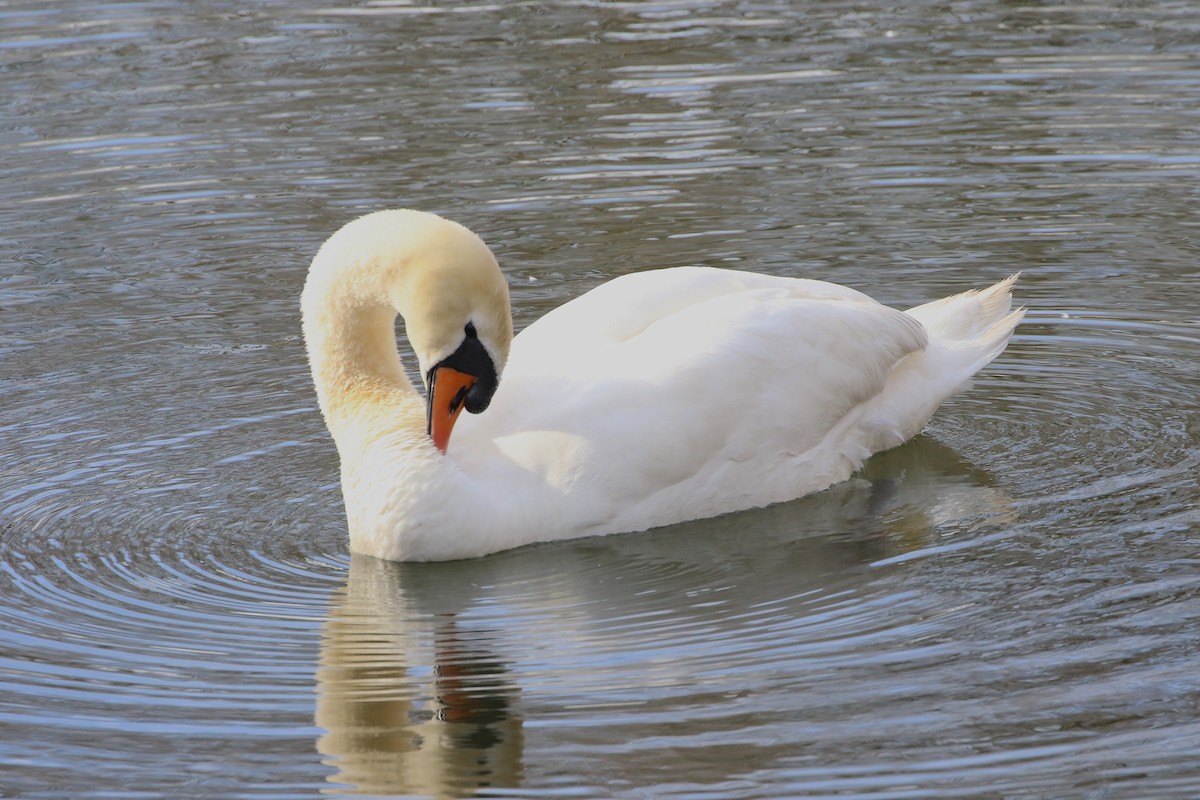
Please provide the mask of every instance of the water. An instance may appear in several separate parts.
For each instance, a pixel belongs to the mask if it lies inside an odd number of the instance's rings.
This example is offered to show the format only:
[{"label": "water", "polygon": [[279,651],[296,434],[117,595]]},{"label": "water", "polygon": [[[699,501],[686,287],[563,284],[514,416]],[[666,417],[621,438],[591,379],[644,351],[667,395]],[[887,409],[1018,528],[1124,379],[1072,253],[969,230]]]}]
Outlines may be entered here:
[{"label": "water", "polygon": [[[103,4],[0,3],[0,797],[286,798],[352,794],[523,797],[1193,798],[1200,795],[1199,414],[1200,13],[1191,2],[1090,3],[604,2],[498,4],[131,2]],[[333,448],[316,411],[298,332],[297,298],[308,260],[325,236],[358,213],[398,204],[444,212],[475,228],[496,249],[512,283],[517,327],[607,278],[647,266],[716,265],[835,280],[904,306],[1024,272],[1016,294],[1030,311],[1008,351],[914,443],[874,459],[855,480],[796,503],[657,532],[540,546],[455,565],[394,565],[348,555]]]}]

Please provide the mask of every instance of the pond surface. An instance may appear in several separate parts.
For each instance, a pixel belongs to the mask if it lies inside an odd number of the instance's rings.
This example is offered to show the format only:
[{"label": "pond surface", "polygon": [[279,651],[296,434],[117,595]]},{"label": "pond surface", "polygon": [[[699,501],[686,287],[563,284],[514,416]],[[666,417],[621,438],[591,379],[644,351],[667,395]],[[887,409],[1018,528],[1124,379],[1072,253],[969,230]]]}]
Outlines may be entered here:
[{"label": "pond surface", "polygon": [[[178,2],[46,3],[0,3],[0,796],[27,798],[409,796],[724,798],[1196,798],[1200,793],[1200,12],[1191,0],[1131,2],[570,2],[564,3]],[[648,267],[705,264],[835,280],[902,307],[1023,273],[1016,295],[1029,312],[1008,350],[910,444],[876,458],[854,480],[795,503],[654,532],[539,546],[456,564],[398,565],[348,555],[334,449],[317,413],[298,331],[298,296],[309,260],[324,237],[358,214],[393,205],[440,211],[474,227],[495,249],[512,283],[517,327],[612,276]]]}]

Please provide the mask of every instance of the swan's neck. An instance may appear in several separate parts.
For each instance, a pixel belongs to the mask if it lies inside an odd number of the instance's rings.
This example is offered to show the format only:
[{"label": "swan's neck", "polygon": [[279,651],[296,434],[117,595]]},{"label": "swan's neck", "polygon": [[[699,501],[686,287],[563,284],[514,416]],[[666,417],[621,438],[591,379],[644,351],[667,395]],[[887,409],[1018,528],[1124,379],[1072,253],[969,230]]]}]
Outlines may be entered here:
[{"label": "swan's neck", "polygon": [[403,371],[393,332],[397,312],[390,306],[358,306],[338,302],[334,293],[332,302],[305,308],[304,329],[314,381],[323,415],[338,448],[341,464],[341,480],[351,544],[353,550],[389,559],[431,558],[455,541],[446,532],[480,528],[477,520],[462,511],[477,512],[477,507],[465,501],[463,475],[437,450],[427,433],[425,402]]},{"label": "swan's neck", "polygon": [[425,436],[424,401],[405,374],[397,349],[394,333],[396,311],[388,305],[351,306],[334,301],[304,317],[304,332],[314,381],[322,414],[341,450],[350,445],[363,446],[385,434],[417,439]]}]

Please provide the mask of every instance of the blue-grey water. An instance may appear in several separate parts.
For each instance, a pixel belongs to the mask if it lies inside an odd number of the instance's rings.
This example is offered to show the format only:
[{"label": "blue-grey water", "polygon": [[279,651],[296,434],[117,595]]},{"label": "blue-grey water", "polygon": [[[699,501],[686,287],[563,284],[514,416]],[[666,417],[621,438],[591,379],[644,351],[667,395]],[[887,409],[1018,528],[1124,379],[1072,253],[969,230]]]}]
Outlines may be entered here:
[{"label": "blue-grey water", "polygon": [[[0,796],[28,798],[295,798],[344,795],[539,798],[1197,798],[1200,784],[1200,7],[1190,0],[1052,0],[516,2],[132,0],[106,3],[0,2]],[[912,443],[876,458],[852,481],[796,503],[655,532],[545,545],[454,564],[396,565],[348,555],[334,449],[317,414],[298,331],[298,294],[315,247],[354,215],[392,205],[441,211],[473,227],[494,247],[512,284],[517,327],[610,277],[642,268],[703,264],[835,280],[902,307],[1023,272],[1017,295],[1029,312],[1007,352]]]}]

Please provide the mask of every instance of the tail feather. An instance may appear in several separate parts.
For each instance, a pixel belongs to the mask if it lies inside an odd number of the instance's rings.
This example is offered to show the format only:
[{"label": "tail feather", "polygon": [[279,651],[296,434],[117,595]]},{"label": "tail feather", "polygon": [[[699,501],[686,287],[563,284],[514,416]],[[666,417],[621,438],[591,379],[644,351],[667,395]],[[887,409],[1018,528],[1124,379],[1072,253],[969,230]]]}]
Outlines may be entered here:
[{"label": "tail feather", "polygon": [[968,291],[909,309],[906,313],[918,319],[928,331],[931,340],[969,357],[959,368],[966,372],[965,379],[998,356],[1006,346],[1015,328],[1024,316],[1024,308],[1012,309],[1012,288],[1020,273],[1017,273],[985,289]]},{"label": "tail feather", "polygon": [[929,343],[925,350],[909,355],[897,365],[884,391],[876,400],[871,416],[878,436],[867,444],[874,451],[896,445],[919,432],[942,402],[970,384],[972,376],[998,356],[1005,348],[1015,328],[1024,316],[1024,308],[1012,309],[1011,291],[1019,273],[982,290],[973,290],[918,306],[905,312],[922,323],[929,335]]}]

